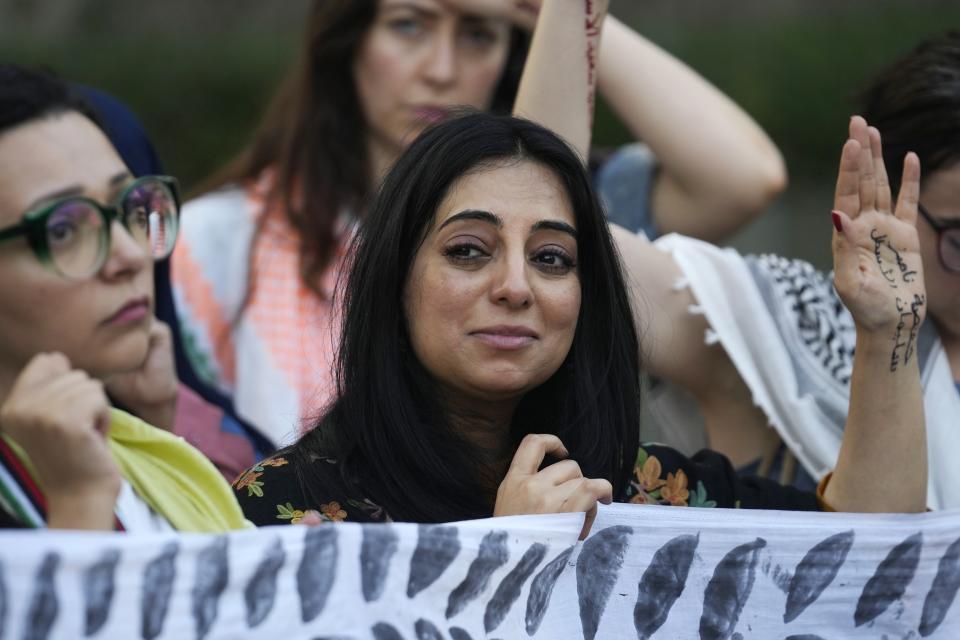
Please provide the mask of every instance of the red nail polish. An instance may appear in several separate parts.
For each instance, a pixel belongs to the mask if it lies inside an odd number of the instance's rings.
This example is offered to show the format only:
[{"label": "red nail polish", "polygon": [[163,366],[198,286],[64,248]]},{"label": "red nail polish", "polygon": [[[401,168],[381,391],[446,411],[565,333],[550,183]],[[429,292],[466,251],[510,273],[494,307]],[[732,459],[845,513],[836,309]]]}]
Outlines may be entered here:
[{"label": "red nail polish", "polygon": [[835,228],[838,232],[842,232],[842,224],[841,219],[837,212],[833,211],[835,212],[831,212],[832,221]]}]

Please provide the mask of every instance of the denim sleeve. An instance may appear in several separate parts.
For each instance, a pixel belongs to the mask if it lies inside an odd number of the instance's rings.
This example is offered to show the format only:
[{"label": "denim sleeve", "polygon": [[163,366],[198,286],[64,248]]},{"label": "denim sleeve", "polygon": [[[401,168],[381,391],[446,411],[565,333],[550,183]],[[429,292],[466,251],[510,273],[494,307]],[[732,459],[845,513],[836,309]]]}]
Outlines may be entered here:
[{"label": "denim sleeve", "polygon": [[652,189],[658,166],[656,157],[647,145],[640,143],[632,143],[617,150],[600,168],[596,175],[595,185],[605,208],[608,220],[634,232],[643,231],[651,240],[659,236],[651,209]]}]

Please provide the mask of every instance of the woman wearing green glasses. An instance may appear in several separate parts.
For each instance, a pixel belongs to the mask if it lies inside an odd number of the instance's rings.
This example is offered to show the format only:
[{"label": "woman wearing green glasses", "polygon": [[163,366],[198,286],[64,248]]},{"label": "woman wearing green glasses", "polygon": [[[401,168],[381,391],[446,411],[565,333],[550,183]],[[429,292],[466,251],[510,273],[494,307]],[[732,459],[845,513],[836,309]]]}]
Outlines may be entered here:
[{"label": "woman wearing green glasses", "polygon": [[112,221],[118,221],[137,244],[154,259],[163,259],[169,256],[176,238],[178,209],[177,184],[174,178],[166,176],[145,176],[129,183],[116,193],[114,205],[103,205],[92,199],[81,195],[63,195],[25,213],[20,223],[0,230],[0,242],[24,236],[37,257],[65,278],[81,280],[96,274],[103,266],[110,252]]},{"label": "woman wearing green glasses", "polygon": [[0,488],[0,522],[6,525],[96,529],[221,531],[245,524],[227,484],[210,462],[183,440],[111,407],[103,387],[113,379],[141,368],[148,354],[154,328],[152,263],[169,255],[177,238],[178,202],[176,183],[169,177],[148,176],[134,179],[84,105],[74,100],[63,82],[11,66],[0,66],[0,301]]}]

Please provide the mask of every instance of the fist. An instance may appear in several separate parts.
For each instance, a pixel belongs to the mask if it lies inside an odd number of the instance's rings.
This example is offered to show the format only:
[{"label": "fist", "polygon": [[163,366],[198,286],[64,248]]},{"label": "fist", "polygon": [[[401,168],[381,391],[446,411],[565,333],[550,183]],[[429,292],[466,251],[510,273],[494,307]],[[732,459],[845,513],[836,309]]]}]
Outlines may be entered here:
[{"label": "fist", "polygon": [[510,467],[499,487],[493,516],[571,512],[583,512],[587,514],[580,538],[586,537],[595,518],[598,502],[609,504],[612,500],[612,484],[604,479],[591,479],[583,475],[577,462],[569,459],[564,459],[539,470],[547,453],[557,458],[567,458],[569,454],[558,437],[547,434],[530,434],[525,437],[518,448]]},{"label": "fist", "polygon": [[120,487],[120,474],[107,448],[106,437],[109,427],[109,405],[101,382],[91,378],[83,371],[73,369],[65,356],[58,353],[36,355],[21,372],[0,408],[0,429],[20,445],[31,460],[51,505],[72,500],[92,501],[112,507]]},{"label": "fist", "polygon": [[172,430],[179,385],[174,362],[171,329],[164,323],[156,319],[152,325],[147,356],[142,365],[136,370],[111,377],[106,384],[107,391],[121,404],[152,425],[167,430]]}]

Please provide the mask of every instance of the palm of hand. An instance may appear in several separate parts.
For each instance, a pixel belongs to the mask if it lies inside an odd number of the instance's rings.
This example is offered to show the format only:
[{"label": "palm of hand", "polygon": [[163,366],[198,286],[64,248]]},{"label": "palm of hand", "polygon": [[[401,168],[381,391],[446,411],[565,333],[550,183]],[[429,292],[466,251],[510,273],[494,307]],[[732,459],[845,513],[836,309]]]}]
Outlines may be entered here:
[{"label": "palm of hand", "polygon": [[878,330],[898,323],[904,309],[919,301],[920,324],[925,314],[925,292],[918,238],[915,228],[889,214],[872,211],[863,213],[843,228],[848,242],[842,250],[856,253],[855,262],[844,257],[838,262],[835,280],[838,292],[859,325],[868,330]]},{"label": "palm of hand", "polygon": [[833,243],[836,290],[861,330],[888,335],[891,342],[891,371],[913,357],[917,333],[926,313],[926,295],[916,222],[919,185],[919,163],[912,153],[906,157],[901,188],[896,208],[892,211],[889,188],[882,158],[879,133],[860,118],[853,118],[850,129],[851,139],[844,145],[835,201],[835,225],[840,224]]}]

